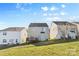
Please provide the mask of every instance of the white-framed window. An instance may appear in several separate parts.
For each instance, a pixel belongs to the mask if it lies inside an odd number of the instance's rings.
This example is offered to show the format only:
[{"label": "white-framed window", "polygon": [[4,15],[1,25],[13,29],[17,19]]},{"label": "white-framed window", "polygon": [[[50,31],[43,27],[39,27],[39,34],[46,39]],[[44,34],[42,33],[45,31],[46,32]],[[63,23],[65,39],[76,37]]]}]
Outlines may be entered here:
[{"label": "white-framed window", "polygon": [[18,39],[16,39],[16,43],[18,43]]},{"label": "white-framed window", "polygon": [[46,32],[41,32],[41,34],[44,33]]},{"label": "white-framed window", "polygon": [[5,32],[3,32],[3,35],[7,35],[7,33]]},{"label": "white-framed window", "polygon": [[46,28],[42,27],[42,31],[45,32],[46,30]]},{"label": "white-framed window", "polygon": [[3,43],[6,43],[8,41],[5,39],[3,39]]},{"label": "white-framed window", "polygon": [[42,31],[39,33],[45,33],[46,29],[47,28],[42,27]]}]

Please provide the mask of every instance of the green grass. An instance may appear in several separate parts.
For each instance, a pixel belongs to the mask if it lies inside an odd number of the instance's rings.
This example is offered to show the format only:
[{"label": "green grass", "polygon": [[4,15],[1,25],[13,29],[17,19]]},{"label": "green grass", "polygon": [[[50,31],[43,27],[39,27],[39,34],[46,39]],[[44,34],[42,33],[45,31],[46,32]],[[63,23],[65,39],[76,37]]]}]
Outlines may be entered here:
[{"label": "green grass", "polygon": [[4,49],[1,49],[0,51],[0,55],[3,56],[79,56],[79,40],[66,40],[68,41],[62,40],[52,40],[54,41],[50,40],[52,41],[47,41],[33,44],[25,45],[17,46]]}]

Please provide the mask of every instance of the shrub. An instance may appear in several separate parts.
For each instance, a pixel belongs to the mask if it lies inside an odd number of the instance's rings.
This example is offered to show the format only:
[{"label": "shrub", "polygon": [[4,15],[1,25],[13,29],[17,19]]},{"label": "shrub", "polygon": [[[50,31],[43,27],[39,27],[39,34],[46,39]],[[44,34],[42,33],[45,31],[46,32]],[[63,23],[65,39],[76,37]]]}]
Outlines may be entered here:
[{"label": "shrub", "polygon": [[34,43],[39,42],[38,38],[32,37],[29,38],[28,37],[26,42],[29,43]]}]

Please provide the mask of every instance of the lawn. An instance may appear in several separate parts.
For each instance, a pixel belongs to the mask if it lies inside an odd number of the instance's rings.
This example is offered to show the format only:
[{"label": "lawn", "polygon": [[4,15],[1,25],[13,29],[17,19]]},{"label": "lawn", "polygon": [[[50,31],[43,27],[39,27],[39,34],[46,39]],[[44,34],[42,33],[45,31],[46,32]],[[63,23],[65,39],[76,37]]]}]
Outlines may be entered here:
[{"label": "lawn", "polygon": [[0,51],[0,55],[3,56],[79,56],[79,40],[72,40],[68,41],[62,40],[58,41],[60,40],[56,41],[58,40],[53,40],[49,41],[42,42],[31,44],[25,45],[21,45],[13,47],[2,49]]}]

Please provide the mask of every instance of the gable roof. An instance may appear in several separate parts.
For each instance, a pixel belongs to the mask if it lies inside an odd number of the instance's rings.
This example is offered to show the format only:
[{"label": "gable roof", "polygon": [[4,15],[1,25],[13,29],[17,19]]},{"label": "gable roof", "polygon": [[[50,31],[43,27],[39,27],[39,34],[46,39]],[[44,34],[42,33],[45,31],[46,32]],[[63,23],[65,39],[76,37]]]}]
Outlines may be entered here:
[{"label": "gable roof", "polygon": [[48,27],[47,23],[32,23],[28,26],[31,27]]},{"label": "gable roof", "polygon": [[66,21],[53,21],[54,23],[59,24],[64,24],[68,22]]},{"label": "gable roof", "polygon": [[26,27],[11,27],[1,30],[0,31],[20,31],[24,29]]},{"label": "gable roof", "polygon": [[79,24],[79,22],[74,22],[72,23]]},{"label": "gable roof", "polygon": [[62,24],[67,25],[65,24],[76,25],[70,22],[64,21],[53,21],[55,24],[60,25],[64,25]]}]

